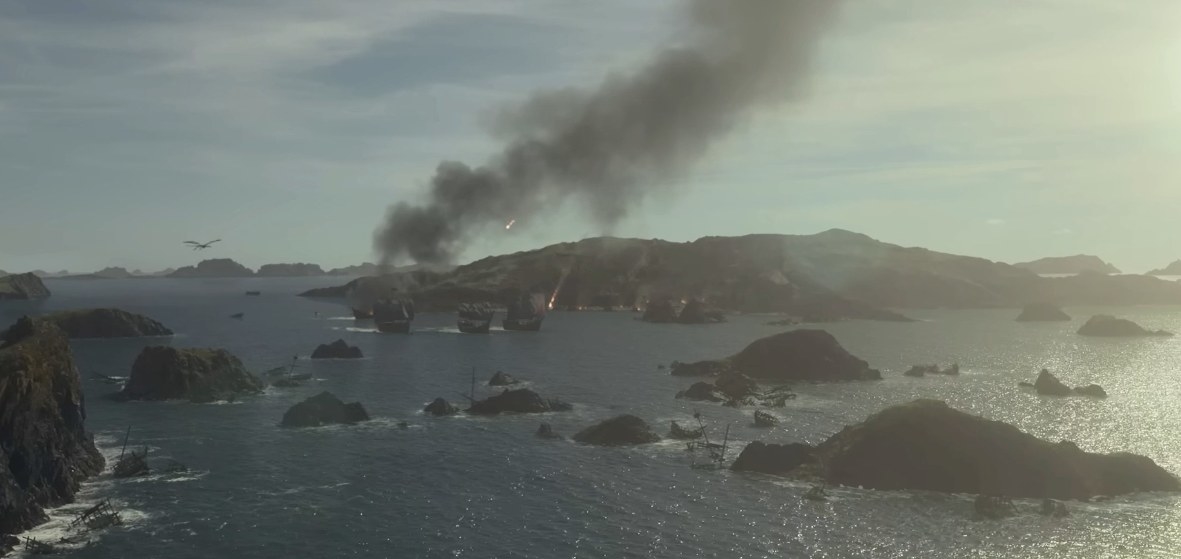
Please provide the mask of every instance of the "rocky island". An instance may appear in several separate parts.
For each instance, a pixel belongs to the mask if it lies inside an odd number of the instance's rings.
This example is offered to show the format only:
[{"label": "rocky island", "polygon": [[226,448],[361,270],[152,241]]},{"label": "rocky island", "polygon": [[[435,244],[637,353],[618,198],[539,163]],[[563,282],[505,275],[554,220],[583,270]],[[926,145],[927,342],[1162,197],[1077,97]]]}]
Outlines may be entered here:
[{"label": "rocky island", "polygon": [[829,381],[881,380],[881,372],[870,368],[866,362],[847,352],[830,333],[822,330],[801,329],[778,334],[757,340],[738,353],[729,358],[685,364],[673,363],[671,374],[679,376],[713,376],[733,371],[755,378],[781,382],[800,381],[824,382]]},{"label": "rocky island", "polygon": [[160,346],[143,348],[133,365],[129,379],[118,396],[127,400],[160,400],[185,399],[197,403],[202,403],[235,398],[241,395],[255,394],[262,390],[263,384],[246,370],[239,359],[227,351],[220,349],[176,348]]},{"label": "rocky island", "polygon": [[7,330],[0,342],[0,462],[0,553],[6,551],[6,538],[47,520],[43,509],[72,502],[82,480],[100,472],[105,461],[94,445],[92,435],[85,430],[86,411],[78,374],[66,335],[51,322],[37,321],[24,317]]},{"label": "rocky island", "polygon": [[1081,499],[1146,491],[1181,491],[1181,481],[1148,458],[1128,453],[1101,454],[1084,452],[1072,442],[1051,443],[1029,435],[1010,425],[957,411],[941,401],[917,400],[911,403],[894,406],[872,415],[860,424],[849,426],[814,448],[806,445],[785,448],[751,442],[731,468],[817,479],[833,484],[882,490],[919,490],[1032,498]]},{"label": "rocky island", "polygon": [[1025,306],[1022,311],[1016,319],[1019,322],[1040,322],[1069,321],[1073,319],[1059,307],[1049,303],[1032,303]]},{"label": "rocky island", "polygon": [[329,344],[321,344],[311,353],[311,359],[359,359],[363,358],[363,353],[359,347],[351,346],[341,338]]},{"label": "rocky island", "polygon": [[522,389],[510,390],[506,389],[502,392],[484,400],[474,401],[466,411],[470,414],[483,415],[496,415],[504,413],[544,413],[554,411],[568,411],[573,408],[569,404],[556,400],[546,400],[537,393],[528,389]]},{"label": "rocky island", "polygon": [[633,415],[621,415],[603,421],[576,433],[573,437],[574,441],[586,444],[601,446],[626,446],[651,443],[660,441],[661,437],[652,431],[646,422]]},{"label": "rocky island", "polygon": [[173,336],[173,331],[149,317],[111,308],[97,308],[56,312],[37,318],[55,323],[60,328],[71,338],[105,338],[128,337]]},{"label": "rocky island", "polygon": [[230,259],[210,259],[199,262],[196,266],[189,266],[181,267],[167,276],[174,278],[216,278],[239,277],[251,277],[255,275],[252,270]]},{"label": "rocky island", "polygon": [[1181,260],[1176,260],[1163,268],[1150,271],[1147,275],[1158,276],[1164,275],[1167,276],[1181,276]]},{"label": "rocky island", "polygon": [[50,296],[50,292],[38,276],[32,273],[25,273],[0,277],[0,300],[21,300],[42,299]]},{"label": "rocky island", "polygon": [[319,265],[307,263],[296,263],[292,264],[282,263],[277,264],[266,264],[261,266],[255,274],[259,277],[294,277],[317,276],[325,275],[324,271]]},{"label": "rocky island", "polygon": [[325,391],[294,405],[286,411],[280,423],[281,427],[296,428],[316,427],[333,424],[352,424],[370,420],[369,415],[359,402],[345,403],[331,393]]},{"label": "rocky island", "polygon": [[1129,320],[1119,318],[1109,315],[1094,315],[1078,331],[1078,335],[1097,337],[1144,337],[1159,336],[1164,337],[1173,336],[1172,333],[1162,330],[1150,331]]}]

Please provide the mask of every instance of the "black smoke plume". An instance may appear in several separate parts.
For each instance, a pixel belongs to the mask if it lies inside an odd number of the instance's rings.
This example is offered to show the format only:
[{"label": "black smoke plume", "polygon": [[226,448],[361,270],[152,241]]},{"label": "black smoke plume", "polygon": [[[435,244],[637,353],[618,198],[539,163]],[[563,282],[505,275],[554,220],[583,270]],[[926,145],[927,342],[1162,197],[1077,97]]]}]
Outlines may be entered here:
[{"label": "black smoke plume", "polygon": [[620,221],[649,188],[669,184],[705,155],[711,145],[756,110],[791,100],[807,75],[813,47],[832,18],[838,0],[687,0],[693,30],[686,45],[667,48],[636,73],[610,76],[595,90],[571,89],[538,93],[520,105],[503,111],[496,120],[496,132],[506,140],[505,148],[485,164],[474,168],[451,160],[440,164],[432,180],[428,199],[421,205],[400,202],[390,207],[386,220],[375,234],[375,247],[385,264],[409,259],[421,263],[450,262],[471,235],[492,226],[501,227],[511,218],[525,220],[543,208],[552,208],[571,198],[582,199],[594,219],[606,227]]}]

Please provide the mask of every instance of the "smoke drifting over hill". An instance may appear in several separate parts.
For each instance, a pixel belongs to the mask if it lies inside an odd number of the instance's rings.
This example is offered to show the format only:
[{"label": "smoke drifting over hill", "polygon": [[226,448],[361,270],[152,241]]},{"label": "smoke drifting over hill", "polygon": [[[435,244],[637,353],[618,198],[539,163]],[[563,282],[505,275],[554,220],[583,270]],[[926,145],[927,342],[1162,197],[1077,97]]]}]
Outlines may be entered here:
[{"label": "smoke drifting over hill", "polygon": [[754,111],[789,101],[807,76],[813,49],[840,3],[834,0],[692,0],[685,3],[694,26],[689,42],[657,53],[651,62],[632,74],[608,76],[597,88],[538,92],[518,106],[504,110],[497,119],[497,132],[507,139],[502,150],[483,165],[475,167],[448,160],[439,164],[426,199],[422,204],[394,203],[375,235],[375,247],[385,264],[408,260],[423,263],[449,262],[463,247],[470,235],[491,226],[502,227],[511,219],[521,220],[574,197],[584,203],[595,220],[607,227],[620,221],[649,189],[663,186],[683,175],[719,139]]}]

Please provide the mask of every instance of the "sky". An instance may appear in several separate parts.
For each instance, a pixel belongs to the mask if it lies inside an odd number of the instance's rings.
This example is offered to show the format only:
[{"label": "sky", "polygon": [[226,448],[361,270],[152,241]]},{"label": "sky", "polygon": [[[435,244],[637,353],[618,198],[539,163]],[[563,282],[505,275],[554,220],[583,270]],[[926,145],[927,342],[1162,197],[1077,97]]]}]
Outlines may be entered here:
[{"label": "sky", "polygon": [[[371,239],[390,203],[419,200],[440,160],[480,163],[499,148],[489,129],[492,113],[543,89],[596,85],[612,73],[636,68],[687,32],[679,0],[568,2],[534,0],[11,0],[0,3],[0,269],[89,271],[112,265],[151,270],[192,264],[204,257],[228,257],[253,267],[272,262],[316,262],[328,268],[375,260]],[[1181,3],[1174,0],[848,0],[820,45],[807,87],[791,102],[746,120],[676,183],[654,190],[625,221],[606,231],[573,202],[544,215],[480,237],[461,255],[461,261],[604,234],[685,241],[709,235],[764,233],[809,234],[839,226],[897,244],[1013,262],[1058,255],[1094,253],[1127,272],[1143,272],[1181,257],[1181,24]],[[224,240],[203,254],[188,251],[182,240]]]}]

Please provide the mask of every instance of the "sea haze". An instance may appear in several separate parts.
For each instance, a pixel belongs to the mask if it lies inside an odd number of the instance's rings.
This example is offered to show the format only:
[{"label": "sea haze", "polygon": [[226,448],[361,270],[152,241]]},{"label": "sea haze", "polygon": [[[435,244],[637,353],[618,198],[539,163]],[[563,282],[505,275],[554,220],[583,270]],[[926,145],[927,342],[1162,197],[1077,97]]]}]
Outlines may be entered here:
[{"label": "sea haze", "polygon": [[[47,281],[53,298],[0,307],[5,325],[23,313],[108,305],[154,317],[179,333],[170,339],[79,340],[72,343],[87,397],[87,424],[110,456],[130,424],[132,445],[148,445],[153,459],[173,458],[190,466],[189,474],[115,481],[104,475],[87,483],[82,500],[110,497],[127,512],[128,526],[108,531],[91,546],[64,552],[69,557],[740,557],[1174,557],[1181,534],[1181,496],[1142,494],[1091,503],[1070,503],[1071,517],[1051,520],[1032,514],[1004,521],[974,521],[971,496],[833,488],[825,504],[800,499],[809,486],[766,476],[694,469],[681,443],[669,442],[629,449],[606,449],[538,439],[532,434],[542,420],[564,435],[620,412],[637,414],[663,434],[671,421],[702,412],[714,437],[731,425],[732,459],[749,440],[816,442],[886,406],[922,397],[942,399],[963,410],[1008,422],[1048,440],[1070,439],[1089,452],[1125,450],[1149,456],[1171,472],[1181,473],[1181,338],[1121,340],[1083,338],[1073,333],[1090,314],[1105,312],[1132,319],[1149,328],[1181,331],[1181,307],[1067,308],[1073,323],[1020,324],[1013,321],[1019,310],[907,311],[918,323],[850,321],[819,326],[886,376],[881,382],[798,386],[775,431],[751,428],[749,411],[673,399],[695,379],[673,377],[657,365],[729,355],[757,338],[784,330],[758,315],[735,316],[727,324],[692,326],[643,324],[633,312],[552,312],[539,333],[458,334],[451,313],[421,313],[410,336],[378,334],[350,319],[344,303],[295,297],[302,290],[339,282],[326,278],[258,279]],[[276,367],[340,337],[363,349],[364,360],[299,363],[316,378],[302,388],[276,389],[229,404],[116,403],[102,397],[116,388],[92,379],[91,373],[125,376],[142,346],[158,344],[226,347],[257,373]],[[421,406],[439,395],[458,403],[468,391],[473,368],[481,385],[498,369],[526,380],[534,391],[575,403],[574,413],[490,418],[422,417]],[[284,431],[277,423],[288,406],[323,389],[364,405],[375,420],[356,426]],[[1042,398],[1016,387],[1047,366],[1069,385],[1099,383],[1111,396],[1105,400]],[[907,378],[900,374],[912,364],[960,362],[960,377]]]}]

